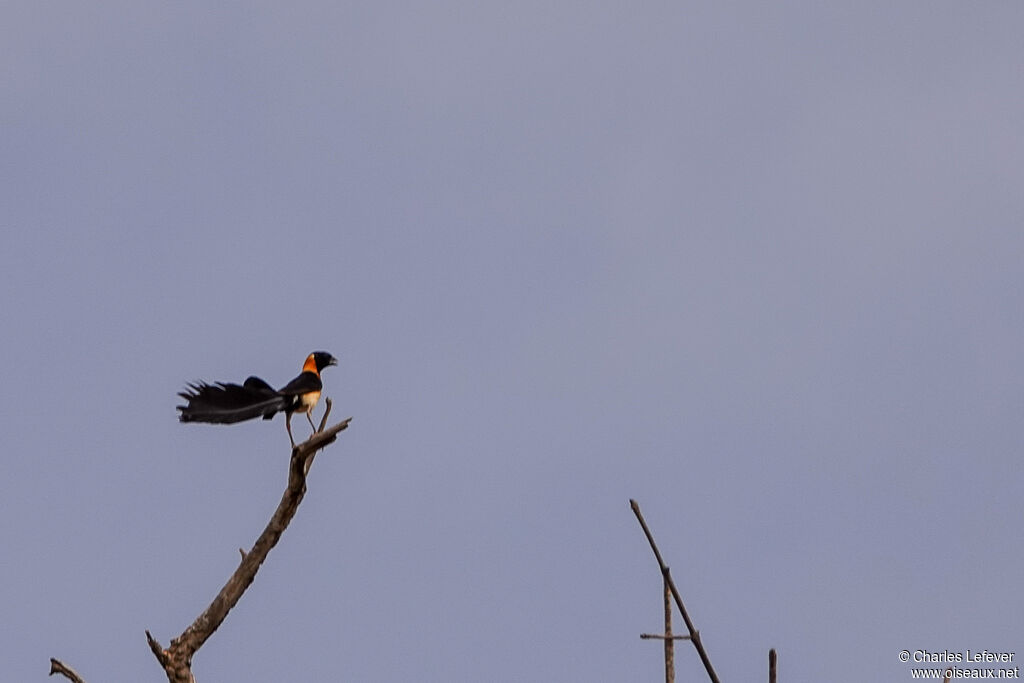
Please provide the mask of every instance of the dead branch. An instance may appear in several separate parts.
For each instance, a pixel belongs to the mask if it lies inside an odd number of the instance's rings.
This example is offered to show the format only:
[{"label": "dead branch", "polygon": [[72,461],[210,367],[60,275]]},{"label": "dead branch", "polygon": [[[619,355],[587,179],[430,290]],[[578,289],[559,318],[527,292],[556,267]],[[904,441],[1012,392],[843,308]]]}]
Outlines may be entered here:
[{"label": "dead branch", "polygon": [[712,683],[720,682],[700,639],[700,634],[695,628],[686,610],[680,595],[670,574],[670,569],[665,563],[650,531],[643,517],[638,504],[636,500],[630,499],[630,505],[641,526],[654,553],[665,582],[669,588],[686,626],[689,632],[689,639],[694,645]]},{"label": "dead branch", "polygon": [[[326,409],[318,431],[305,441],[293,447],[290,458],[287,485],[279,504],[265,528],[249,551],[241,550],[240,564],[210,604],[180,636],[171,640],[169,648],[164,649],[147,629],[146,636],[149,647],[168,677],[169,683],[195,683],[191,668],[193,656],[222,623],[231,609],[235,606],[245,591],[253,582],[260,567],[291,521],[306,492],[306,477],[315,455],[318,451],[336,440],[338,433],[349,427],[352,417],[325,429],[326,420],[331,408],[330,398],[325,400]],[[51,660],[51,674],[60,672],[75,682],[84,683],[75,673],[57,660]]]},{"label": "dead branch", "polygon": [[253,546],[242,559],[238,567],[206,610],[178,637],[172,640],[169,648],[164,650],[147,634],[151,647],[171,683],[192,683],[191,662],[195,653],[216,630],[255,578],[257,572],[271,550],[276,544],[293,517],[306,492],[306,473],[316,452],[336,439],[339,432],[347,428],[352,418],[348,418],[323,431],[316,432],[307,440],[297,445],[291,454],[287,487],[280,503],[266,527]]},{"label": "dead branch", "polygon": [[663,634],[641,633],[639,637],[646,640],[654,639],[657,640],[669,640],[673,641],[682,640],[689,640],[691,636],[685,635],[675,635],[667,636]]}]

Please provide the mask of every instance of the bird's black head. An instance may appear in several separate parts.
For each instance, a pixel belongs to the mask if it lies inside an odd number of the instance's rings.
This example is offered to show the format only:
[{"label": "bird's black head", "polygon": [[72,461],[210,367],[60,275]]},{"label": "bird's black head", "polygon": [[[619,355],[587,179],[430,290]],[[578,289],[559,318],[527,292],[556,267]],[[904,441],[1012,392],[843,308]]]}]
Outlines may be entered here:
[{"label": "bird's black head", "polygon": [[322,371],[325,367],[337,365],[337,359],[329,353],[322,351],[316,351],[311,354],[312,358],[315,363],[318,372]]}]

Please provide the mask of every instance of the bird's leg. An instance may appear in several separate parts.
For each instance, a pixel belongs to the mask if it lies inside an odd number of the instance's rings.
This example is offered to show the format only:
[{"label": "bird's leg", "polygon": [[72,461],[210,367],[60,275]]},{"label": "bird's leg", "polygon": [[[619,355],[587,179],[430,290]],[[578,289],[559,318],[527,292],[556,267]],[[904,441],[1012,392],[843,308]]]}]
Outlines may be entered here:
[{"label": "bird's leg", "polygon": [[295,445],[290,426],[291,413],[287,411],[286,416],[286,427],[291,444],[294,449]]},{"label": "bird's leg", "polygon": [[306,413],[306,415],[314,434],[316,433],[316,426],[315,426],[311,417],[312,410],[311,410]]}]

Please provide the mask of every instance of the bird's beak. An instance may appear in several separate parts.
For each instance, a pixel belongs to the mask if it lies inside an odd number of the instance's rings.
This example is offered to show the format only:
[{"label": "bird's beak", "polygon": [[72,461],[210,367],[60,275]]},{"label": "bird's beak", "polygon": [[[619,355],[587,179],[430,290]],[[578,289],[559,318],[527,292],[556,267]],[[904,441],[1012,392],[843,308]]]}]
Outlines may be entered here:
[{"label": "bird's beak", "polygon": [[328,366],[334,366],[338,365],[338,359],[332,356],[328,362]]}]

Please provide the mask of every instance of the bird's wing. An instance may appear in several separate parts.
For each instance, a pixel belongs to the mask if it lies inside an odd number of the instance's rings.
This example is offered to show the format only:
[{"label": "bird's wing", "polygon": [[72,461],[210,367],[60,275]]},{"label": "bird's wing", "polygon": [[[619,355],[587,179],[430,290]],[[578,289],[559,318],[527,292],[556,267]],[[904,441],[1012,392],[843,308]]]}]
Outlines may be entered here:
[{"label": "bird's wing", "polygon": [[318,392],[322,390],[322,382],[318,374],[310,371],[304,371],[278,391],[279,395],[290,396],[300,395],[312,392]]}]

